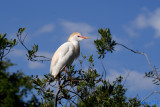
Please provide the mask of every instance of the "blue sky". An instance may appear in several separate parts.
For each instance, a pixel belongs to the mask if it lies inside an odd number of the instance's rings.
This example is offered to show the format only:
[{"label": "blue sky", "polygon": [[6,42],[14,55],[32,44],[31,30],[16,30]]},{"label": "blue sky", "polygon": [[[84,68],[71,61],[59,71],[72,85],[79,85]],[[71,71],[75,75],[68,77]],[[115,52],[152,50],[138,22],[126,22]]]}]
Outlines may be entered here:
[{"label": "blue sky", "polygon": [[[84,0],[78,1],[73,0],[67,1],[50,1],[52,0],[44,1],[25,1],[16,0],[12,1],[0,1],[1,6],[0,7],[0,32],[8,34],[9,38],[14,38],[19,27],[26,27],[25,35],[26,33],[28,35],[25,42],[28,47],[31,47],[34,43],[39,45],[39,54],[51,57],[58,47],[67,40],[67,39],[72,32],[78,32],[82,33],[82,35],[91,37],[89,38],[91,39],[80,42],[82,53],[88,56],[93,54],[95,59],[95,67],[101,74],[103,70],[100,61],[96,59],[97,55],[96,50],[93,43],[93,40],[99,37],[97,30],[100,28],[110,28],[113,38],[118,42],[122,43],[131,48],[142,52],[146,52],[152,64],[159,68],[160,68],[160,49],[160,5],[159,7],[160,2],[158,0],[150,1],[144,0],[124,1],[120,0],[108,1],[110,0],[92,1],[91,0],[85,1]],[[119,74],[125,77],[129,74],[126,80],[125,86],[128,90],[126,95],[130,97],[135,97],[137,94],[141,100],[153,91],[158,91],[160,88],[152,84],[152,80],[144,77],[144,73],[151,70],[144,56],[134,54],[125,49],[121,47],[117,46],[116,50],[113,54],[107,53],[106,57],[102,60],[105,65],[107,72],[106,79],[113,81]],[[26,51],[22,46],[18,45],[13,50],[9,57],[18,65],[9,70],[15,70],[19,69],[23,71],[26,75],[38,75],[43,76],[43,74],[49,73],[50,62],[40,63],[29,62],[25,56]],[[158,101],[158,104],[160,104],[160,99],[158,94],[154,94],[154,95],[146,100],[146,101],[154,103]],[[78,69],[80,67],[77,59],[74,63]],[[87,68],[87,62],[86,65]]]}]

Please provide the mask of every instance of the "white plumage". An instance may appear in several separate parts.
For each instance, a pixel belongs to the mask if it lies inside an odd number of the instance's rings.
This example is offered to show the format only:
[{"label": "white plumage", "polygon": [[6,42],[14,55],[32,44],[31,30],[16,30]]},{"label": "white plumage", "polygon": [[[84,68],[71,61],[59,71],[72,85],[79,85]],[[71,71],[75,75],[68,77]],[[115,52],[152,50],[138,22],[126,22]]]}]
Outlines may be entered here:
[{"label": "white plumage", "polygon": [[[64,68],[72,64],[74,60],[74,59],[78,57],[80,53],[79,41],[85,39],[89,38],[87,37],[85,37],[80,34],[81,33],[75,32],[76,33],[72,33],[69,38],[68,41],[69,42],[66,42],[59,47],[54,54],[52,58],[50,69],[51,76],[52,74],[55,78],[60,72],[64,71]],[[67,72],[66,69],[65,72]]]}]

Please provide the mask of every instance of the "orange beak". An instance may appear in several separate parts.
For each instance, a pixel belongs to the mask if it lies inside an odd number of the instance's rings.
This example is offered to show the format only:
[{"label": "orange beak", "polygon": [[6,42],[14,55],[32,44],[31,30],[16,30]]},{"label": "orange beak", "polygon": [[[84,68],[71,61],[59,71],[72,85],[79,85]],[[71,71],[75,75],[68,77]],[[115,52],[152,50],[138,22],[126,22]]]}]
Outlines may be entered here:
[{"label": "orange beak", "polygon": [[88,39],[90,37],[79,36],[84,39]]}]

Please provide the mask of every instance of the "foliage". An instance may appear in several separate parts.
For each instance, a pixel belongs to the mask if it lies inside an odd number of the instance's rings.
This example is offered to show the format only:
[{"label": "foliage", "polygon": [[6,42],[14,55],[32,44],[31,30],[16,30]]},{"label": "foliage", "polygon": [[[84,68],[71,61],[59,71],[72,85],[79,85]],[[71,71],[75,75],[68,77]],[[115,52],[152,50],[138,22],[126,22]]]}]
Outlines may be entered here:
[{"label": "foliage", "polygon": [[81,100],[78,104],[78,106],[83,107],[99,107],[97,106],[104,107],[132,107],[139,106],[141,105],[139,100],[136,99],[138,98],[134,98],[128,100],[128,102],[126,96],[125,98],[125,93],[127,89],[124,88],[122,84],[122,78],[121,76],[117,78],[115,82],[114,80],[112,85],[109,81],[103,80],[102,79],[102,83],[98,86],[96,88],[92,93],[93,94],[88,94],[86,98],[83,102]]},{"label": "foliage", "polygon": [[[81,93],[81,92],[89,89],[90,88],[94,88],[96,83],[100,82],[100,79],[102,78],[97,78],[101,75],[98,75],[96,69],[93,69],[94,64],[93,63],[93,59],[91,55],[90,58],[87,60],[90,61],[89,67],[87,71],[83,71],[82,69],[78,70],[75,70],[75,66],[69,66],[68,69],[70,75],[72,76],[73,82],[70,81],[69,76],[64,74],[60,74],[60,81],[55,82],[57,81],[56,80],[52,78],[50,74],[46,75],[44,75],[44,78],[40,79],[39,79],[37,75],[33,80],[34,85],[35,83],[35,87],[37,90],[38,94],[41,94],[43,101],[41,102],[43,102],[45,106],[56,97],[56,93],[58,93],[57,97],[57,101],[60,105],[61,104],[63,103],[61,101],[64,99],[68,100],[71,103],[76,103],[73,99],[77,98],[77,97],[81,98],[82,101],[83,99],[83,95],[84,97],[85,93]],[[54,93],[53,88],[54,90],[56,86],[57,87],[56,83],[58,83],[58,87],[57,90],[60,90]],[[83,57],[86,58],[86,56]]]},{"label": "foliage", "polygon": [[[10,51],[17,43],[16,39],[11,40],[13,39],[9,40],[7,39],[6,36],[8,34],[2,34],[1,32],[0,37],[0,62],[3,62],[2,61],[2,60]],[[2,63],[0,63],[1,66]]]},{"label": "foliage", "polygon": [[[74,65],[68,67],[69,75],[72,77],[73,81],[70,80],[69,76],[64,73],[59,74],[58,78],[54,78],[49,74],[44,75],[44,78],[41,78],[41,79],[37,76],[34,77],[32,81],[33,81],[35,89],[37,90],[37,94],[42,96],[41,97],[41,104],[44,106],[50,106],[51,102],[54,102],[54,106],[57,106],[57,103],[64,106],[64,105],[63,101],[67,101],[66,107],[67,105],[74,106],[137,106],[141,105],[139,100],[136,98],[131,98],[129,99],[125,97],[125,94],[126,90],[121,83],[122,79],[122,77],[119,78],[111,84],[110,82],[103,79],[103,73],[102,75],[98,74],[97,70],[94,67],[94,62],[93,55],[91,55],[88,59],[88,69],[86,70],[82,70],[82,69],[76,70]],[[113,40],[109,29],[99,29],[98,31],[102,39],[98,39],[94,41],[95,44],[98,51],[99,57],[99,58],[103,58],[107,51],[112,53],[114,49],[114,47],[117,43]],[[38,46],[33,46],[33,49],[29,52],[27,57],[30,56],[34,58],[35,59],[30,61],[39,61],[33,56],[38,56],[34,54],[36,54]],[[81,67],[83,68],[83,62],[87,57],[82,54],[82,60],[79,60]]]},{"label": "foliage", "polygon": [[136,51],[132,49],[131,49],[124,45],[120,43],[115,42],[117,41],[112,40],[112,36],[109,29],[105,28],[103,29],[99,29],[98,31],[100,35],[101,38],[96,40],[94,40],[94,43],[97,49],[97,51],[99,55],[98,59],[99,58],[104,58],[104,57],[106,53],[107,52],[111,52],[111,54],[114,50],[114,46],[119,45],[136,54],[140,54],[145,56],[148,62],[151,67],[152,71],[146,72],[145,75],[146,77],[153,78],[153,84],[160,85],[160,74],[157,68],[156,67],[152,67],[152,66],[146,54],[138,51],[136,49]]},{"label": "foliage", "polygon": [[[34,106],[38,106],[39,104],[38,100],[37,99],[34,95],[33,96],[31,100],[27,102],[23,101],[23,97],[27,97],[29,94],[28,92],[32,92],[31,91],[32,89],[32,87],[31,78],[27,76],[25,76],[22,72],[18,71],[18,72],[12,74],[2,71],[0,71],[0,85],[1,83],[0,88],[0,106],[3,107],[11,107],[16,106],[14,107],[22,106],[20,107],[32,105]],[[31,95],[33,94],[30,93]]]},{"label": "foliage", "polygon": [[[3,59],[17,43],[16,39],[12,40],[8,40],[6,37],[6,34],[1,34],[0,45],[1,46],[0,51],[0,55],[1,59],[0,64],[0,77],[2,78],[0,81],[1,84],[0,89],[0,106],[35,106],[46,107],[59,105],[66,106],[80,106],[84,107],[89,106],[97,107],[101,106],[104,107],[108,106],[121,107],[127,106],[130,107],[134,107],[141,106],[140,100],[136,98],[126,98],[125,94],[127,90],[122,83],[124,77],[118,77],[114,82],[106,81],[103,77],[103,73],[99,74],[97,70],[94,67],[96,63],[95,63],[92,55],[88,57],[82,54],[82,58],[79,62],[81,66],[81,69],[76,69],[75,65],[69,66],[68,71],[69,75],[72,77],[73,81],[70,80],[69,76],[62,72],[58,77],[54,78],[49,74],[45,74],[43,78],[41,78],[37,75],[32,77],[26,76],[20,71],[13,73],[8,73],[7,70],[10,66],[14,65],[8,60]],[[133,52],[138,53],[121,44],[117,43],[113,40],[109,29],[98,29],[101,38],[94,41],[99,57],[103,59],[107,52],[114,52],[114,45],[120,45]],[[26,28],[19,28],[17,35],[18,40],[27,51],[28,52],[26,55],[29,61],[50,61],[51,59],[44,56],[37,55],[38,49],[38,45],[34,45],[31,49],[27,48],[24,42],[26,35],[23,39],[23,33]],[[34,94],[32,94],[32,98],[28,101],[23,101],[23,97],[29,95],[28,93],[32,91],[33,87],[37,90],[37,94],[41,96],[41,102],[39,102]],[[88,68],[84,70],[83,64],[85,60],[88,64]],[[154,76],[151,72],[149,75]]]},{"label": "foliage", "polygon": [[33,45],[32,49],[27,48],[25,44],[24,45],[24,41],[27,35],[26,34],[24,38],[22,38],[23,31],[24,33],[25,28],[19,28],[17,35],[17,37],[19,41],[22,45],[27,51],[28,53],[26,55],[28,59],[28,60],[33,61],[40,61],[41,62],[46,61],[50,61],[51,59],[44,56],[42,56],[36,55],[38,51],[38,45],[34,44],[34,47]]},{"label": "foliage", "polygon": [[[64,106],[63,101],[63,100],[67,100],[67,104],[65,105],[73,106],[77,106],[82,107],[91,106],[95,107],[100,106],[104,107],[109,106],[121,107],[122,106],[141,106],[140,101],[136,98],[131,98],[129,99],[125,97],[126,90],[122,84],[122,77],[117,78],[117,80],[112,83],[103,79],[102,78],[103,75],[99,75],[94,67],[94,63],[93,56],[92,54],[87,60],[89,64],[88,69],[84,71],[82,69],[78,70],[75,70],[75,66],[72,66],[68,67],[69,74],[72,76],[73,81],[71,82],[68,76],[64,74],[60,74],[60,81],[56,81],[60,83],[56,84],[55,80],[50,76],[52,75],[45,75],[43,79],[39,79],[37,75],[33,80],[35,87],[37,90],[38,94],[41,94],[43,101],[42,101],[44,106],[48,106],[51,101],[55,100],[55,97],[57,97],[57,101],[59,105],[60,104]],[[83,62],[87,57],[83,55],[83,59],[80,62],[82,65],[83,68]],[[51,81],[50,77],[51,78],[53,79]],[[57,89],[55,88],[58,87]]]},{"label": "foliage", "polygon": [[112,37],[109,29],[105,28],[103,29],[99,29],[98,31],[101,37],[100,39],[94,40],[94,43],[97,49],[99,56],[98,58],[102,58],[100,57],[104,58],[105,53],[106,55],[106,50],[107,52],[111,52],[112,53],[114,49],[114,47],[116,44],[116,43],[113,39],[112,41]]},{"label": "foliage", "polygon": [[[154,83],[152,84],[160,85],[160,78],[159,80],[160,76],[158,69],[154,68],[153,67],[154,70],[153,71],[145,72],[145,76],[151,78],[153,78],[152,82]],[[153,73],[155,72],[158,76],[157,76]]]},{"label": "foliage", "polygon": [[33,84],[34,82],[34,87],[37,91],[37,94],[40,95],[41,95],[42,99],[41,100],[41,104],[45,106],[49,106],[53,99],[54,99],[54,95],[53,90],[52,90],[49,88],[47,87],[51,84],[49,82],[53,81],[54,80],[50,80],[51,76],[50,74],[46,75],[48,74],[44,75],[44,78],[40,79],[39,79],[38,75],[33,78],[35,79],[32,79]]},{"label": "foliage", "polygon": [[[8,68],[14,65],[13,63],[12,63],[6,58],[10,51],[17,43],[16,39],[7,39],[6,34],[1,34],[0,37],[0,85],[0,106],[3,107],[23,107],[34,106],[34,107],[39,105],[40,104],[37,99],[31,92],[31,91],[33,88],[31,78],[32,77],[26,76],[20,71],[19,71],[12,73],[7,72]],[[26,97],[30,95],[31,98],[31,94],[32,96],[32,97],[28,102],[24,101],[23,102],[23,97]]]}]

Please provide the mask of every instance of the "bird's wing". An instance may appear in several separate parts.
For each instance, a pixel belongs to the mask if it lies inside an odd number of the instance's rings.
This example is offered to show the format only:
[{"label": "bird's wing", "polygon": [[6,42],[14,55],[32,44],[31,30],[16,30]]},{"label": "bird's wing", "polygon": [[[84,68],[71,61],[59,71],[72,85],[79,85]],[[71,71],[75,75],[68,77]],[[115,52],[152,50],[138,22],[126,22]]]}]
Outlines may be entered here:
[{"label": "bird's wing", "polygon": [[50,69],[51,74],[55,77],[60,73],[58,72],[61,72],[66,65],[69,65],[73,62],[75,53],[73,44],[69,42],[67,42],[65,43],[59,47],[53,56]]}]

